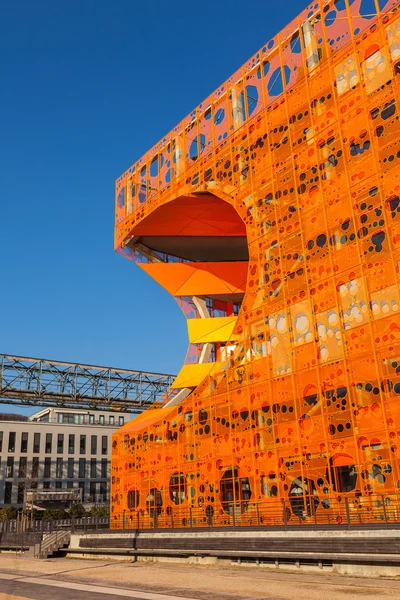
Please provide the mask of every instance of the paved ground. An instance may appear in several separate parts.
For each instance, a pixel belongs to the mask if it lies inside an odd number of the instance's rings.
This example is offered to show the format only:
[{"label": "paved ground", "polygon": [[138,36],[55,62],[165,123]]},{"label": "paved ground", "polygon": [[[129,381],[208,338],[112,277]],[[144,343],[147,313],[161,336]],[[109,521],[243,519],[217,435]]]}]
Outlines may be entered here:
[{"label": "paved ground", "polygon": [[2,554],[0,558],[0,600],[19,600],[23,599],[42,600],[111,600],[115,599],[150,600],[365,600],[400,599],[400,580],[386,579],[364,579],[325,574],[310,574],[275,572],[260,568],[208,566],[169,564],[122,563],[73,559],[54,559],[43,561],[23,558]]}]

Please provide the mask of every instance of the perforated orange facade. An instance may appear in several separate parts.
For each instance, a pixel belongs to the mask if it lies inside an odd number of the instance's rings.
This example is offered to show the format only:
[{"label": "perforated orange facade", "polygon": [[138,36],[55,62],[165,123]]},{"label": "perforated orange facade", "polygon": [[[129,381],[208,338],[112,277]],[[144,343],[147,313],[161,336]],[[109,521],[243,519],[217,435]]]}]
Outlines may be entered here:
[{"label": "perforated orange facade", "polygon": [[166,398],[119,430],[113,437],[112,490],[112,524],[117,528],[128,522],[184,525],[194,519],[197,525],[249,523],[255,518],[267,525],[284,505],[283,519],[340,518],[364,510],[379,520],[385,510],[400,510],[400,312],[399,307],[400,249],[400,3],[392,0],[334,0],[312,3],[116,182],[116,247],[174,295],[188,319],[189,349],[186,362]]}]

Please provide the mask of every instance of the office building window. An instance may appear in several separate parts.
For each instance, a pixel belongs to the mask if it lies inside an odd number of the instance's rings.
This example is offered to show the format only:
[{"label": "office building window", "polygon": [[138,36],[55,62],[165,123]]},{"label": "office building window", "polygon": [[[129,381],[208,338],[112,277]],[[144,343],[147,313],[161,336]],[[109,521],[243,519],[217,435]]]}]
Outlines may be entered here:
[{"label": "office building window", "polygon": [[100,485],[100,498],[101,502],[106,502],[107,500],[107,485],[105,482],[101,482]]},{"label": "office building window", "polygon": [[0,452],[2,452],[3,440],[3,431],[0,431]]},{"label": "office building window", "polygon": [[104,415],[100,415],[99,418],[99,423],[100,425],[104,425],[105,423],[105,419]]},{"label": "office building window", "polygon": [[30,484],[30,488],[33,489],[37,489],[38,487],[38,481],[32,481]]},{"label": "office building window", "polygon": [[68,440],[68,453],[70,454],[74,454],[75,450],[75,436],[74,434],[70,434]]},{"label": "office building window", "polygon": [[27,457],[20,457],[19,464],[19,470],[18,477],[21,478],[26,478],[27,474]]},{"label": "office building window", "polygon": [[4,490],[4,504],[7,505],[11,504],[12,496],[12,482],[6,482]]},{"label": "office building window", "polygon": [[63,476],[63,459],[59,457],[58,459],[57,457],[56,468],[56,477],[57,479],[61,479]]},{"label": "office building window", "polygon": [[51,459],[50,457],[46,457],[44,463],[44,478],[50,478],[51,476]]},{"label": "office building window", "polygon": [[96,435],[92,435],[91,438],[91,454],[93,455],[97,454],[97,437]]},{"label": "office building window", "polygon": [[73,485],[74,482],[72,481],[67,481],[67,489],[73,489],[74,486]]},{"label": "office building window", "polygon": [[80,454],[85,454],[86,452],[86,435],[81,435],[80,438]]},{"label": "office building window", "polygon": [[108,437],[106,436],[102,436],[102,455],[107,455],[108,451]]},{"label": "office building window", "polygon": [[84,502],[86,498],[85,497],[85,481],[84,483],[83,481],[78,483],[78,487],[81,491],[81,498],[82,502]]},{"label": "office building window", "polygon": [[101,462],[101,478],[107,478],[107,466],[108,462],[107,459],[102,459]]},{"label": "office building window", "polygon": [[62,454],[64,450],[64,434],[58,434],[57,441],[57,452],[58,454]]},{"label": "office building window", "polygon": [[124,418],[123,416],[119,416],[119,426],[123,426],[124,424]]},{"label": "office building window", "polygon": [[43,488],[44,490],[48,489],[46,490],[50,489],[50,483],[49,481],[45,481],[44,483],[43,481]]},{"label": "office building window", "polygon": [[74,459],[72,458],[68,458],[68,468],[67,477],[73,479],[75,475],[74,474]]},{"label": "office building window", "polygon": [[15,452],[15,448],[16,434],[15,432],[9,432],[9,439],[8,448],[8,452]]},{"label": "office building window", "polygon": [[96,502],[96,483],[92,482],[91,481],[89,490],[90,498],[91,502]]},{"label": "office building window", "polygon": [[58,413],[58,423],[65,424],[84,424],[84,414],[61,413]]},{"label": "office building window", "polygon": [[94,416],[93,414],[89,414],[89,424],[94,424]]},{"label": "office building window", "polygon": [[95,458],[93,459],[92,457],[91,461],[90,470],[90,476],[93,480],[93,478],[97,478],[97,462]]},{"label": "office building window", "polygon": [[62,481],[56,481],[55,486],[56,489],[62,489]]},{"label": "office building window", "polygon": [[79,461],[79,478],[85,478],[86,476],[86,459],[84,458],[80,458]]},{"label": "office building window", "polygon": [[40,433],[34,433],[33,452],[34,453],[40,453]]},{"label": "office building window", "polygon": [[114,416],[109,416],[109,423],[110,425],[114,425],[115,424],[115,420]]},{"label": "office building window", "polygon": [[21,453],[27,453],[28,447],[28,434],[27,432],[23,432],[21,436]]},{"label": "office building window", "polygon": [[14,457],[10,457],[10,455],[7,459],[6,476],[6,478],[12,478],[14,475]]},{"label": "office building window", "polygon": [[52,452],[52,434],[50,433],[46,433],[45,454],[46,452],[47,454]]},{"label": "office building window", "polygon": [[24,500],[24,494],[25,486],[25,482],[19,482],[18,484],[17,499],[17,503],[19,504],[23,504]]},{"label": "office building window", "polygon": [[39,474],[39,457],[33,457],[32,462],[32,477],[33,479],[38,478]]}]

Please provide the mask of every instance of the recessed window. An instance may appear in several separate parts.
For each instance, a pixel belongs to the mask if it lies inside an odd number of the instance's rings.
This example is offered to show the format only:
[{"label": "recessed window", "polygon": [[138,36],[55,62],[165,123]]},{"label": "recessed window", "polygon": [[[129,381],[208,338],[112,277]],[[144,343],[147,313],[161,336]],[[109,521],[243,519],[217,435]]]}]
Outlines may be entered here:
[{"label": "recessed window", "polygon": [[79,478],[86,478],[86,459],[84,458],[80,458],[79,461]]},{"label": "recessed window", "polygon": [[52,452],[52,435],[51,433],[47,433],[46,436],[45,453],[47,453],[47,454]]},{"label": "recessed window", "polygon": [[15,452],[16,433],[14,432],[9,432],[9,439],[8,448],[8,452]]},{"label": "recessed window", "polygon": [[163,504],[162,495],[160,491],[156,488],[151,488],[146,498],[146,507],[150,514],[151,518],[153,518],[161,513]]},{"label": "recessed window", "polygon": [[32,462],[32,477],[33,479],[37,479],[39,474],[39,457],[33,457]]},{"label": "recessed window", "polygon": [[107,483],[103,482],[101,482],[100,485],[100,501],[104,503],[107,502]]},{"label": "recessed window", "polygon": [[28,447],[28,434],[27,432],[23,432],[21,436],[21,453],[27,453]]},{"label": "recessed window", "polygon": [[187,491],[187,487],[186,480],[184,473],[179,473],[177,472],[172,475],[170,479],[169,490],[170,498],[174,504],[178,505],[184,502]]},{"label": "recessed window", "polygon": [[109,416],[109,423],[110,425],[114,425],[115,423],[115,417],[113,416]]},{"label": "recessed window", "polygon": [[74,474],[74,459],[72,458],[68,458],[67,472],[67,476],[69,479],[73,479],[75,475]]},{"label": "recessed window", "polygon": [[19,504],[23,504],[24,500],[25,482],[20,482],[18,483],[17,502]]},{"label": "recessed window", "polygon": [[4,504],[7,505],[11,504],[12,496],[12,482],[6,482],[4,490]]},{"label": "recessed window", "polygon": [[132,510],[136,508],[139,504],[139,498],[140,500],[139,491],[137,490],[130,490],[132,491],[128,491],[127,498],[127,502],[128,508]]},{"label": "recessed window", "polygon": [[57,457],[56,468],[56,478],[58,479],[62,479],[63,475],[63,460],[60,456],[58,459]]},{"label": "recessed window", "polygon": [[62,413],[58,413],[58,422],[62,424],[84,424],[84,414]]},{"label": "recessed window", "polygon": [[240,510],[242,513],[246,511],[248,507],[248,501],[250,500],[252,493],[249,479],[246,477],[240,478],[238,475],[238,468],[235,466],[233,470],[230,468],[225,471],[221,479],[220,486],[220,494],[221,502],[224,512],[233,515],[235,508]]},{"label": "recessed window", "polygon": [[19,464],[19,468],[18,477],[21,478],[26,478],[27,474],[27,457],[20,457]]},{"label": "recessed window", "polygon": [[35,454],[40,452],[40,433],[34,433],[33,452]]},{"label": "recessed window", "polygon": [[8,478],[12,478],[14,474],[14,457],[10,457],[10,455],[7,459],[6,476]]},{"label": "recessed window", "polygon": [[50,478],[51,476],[51,459],[50,457],[46,457],[44,463],[44,478]]},{"label": "recessed window", "polygon": [[86,497],[85,483],[86,482],[82,481],[78,483],[78,487],[81,491],[81,501],[85,503]]}]

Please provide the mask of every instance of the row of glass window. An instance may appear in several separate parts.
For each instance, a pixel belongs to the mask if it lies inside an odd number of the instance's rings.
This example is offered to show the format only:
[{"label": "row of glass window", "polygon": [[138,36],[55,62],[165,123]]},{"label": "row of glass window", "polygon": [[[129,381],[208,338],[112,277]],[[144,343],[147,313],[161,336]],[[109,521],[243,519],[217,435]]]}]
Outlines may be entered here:
[{"label": "row of glass window", "polygon": [[[98,485],[96,482],[90,482],[89,487],[89,495],[87,495],[87,488],[86,483],[83,481],[78,483],[78,488],[82,490],[82,501],[97,502],[107,502],[107,483],[101,481]],[[74,489],[74,481],[67,481],[65,486],[62,481],[55,482],[55,486],[49,481],[43,481],[43,490],[54,488],[59,489]],[[13,482],[5,482],[4,497],[3,501],[4,505],[10,505],[12,502],[13,486]],[[24,498],[24,492],[26,488],[25,482],[18,482],[17,503],[19,504],[23,504]],[[38,482],[32,482],[29,486],[32,489],[38,489]]]},{"label": "row of glass window", "polygon": [[[28,453],[28,438],[29,436],[27,432],[21,432],[20,453]],[[9,432],[8,441],[8,452],[12,453],[16,451],[16,432]],[[45,433],[45,453],[52,454],[53,433]],[[40,453],[41,433],[34,433],[33,438],[33,453]],[[97,454],[98,446],[98,435],[92,435],[90,442],[90,452],[92,455]],[[64,454],[64,434],[57,434],[57,454]],[[75,454],[75,434],[68,434],[68,454]],[[86,454],[86,440],[87,436],[83,434],[79,436],[79,454]],[[108,436],[101,436],[101,455],[107,455],[108,451]],[[0,453],[3,449],[3,432],[0,430]]]},{"label": "row of glass window", "polygon": [[[77,462],[74,458],[70,458],[66,461],[61,458],[57,458],[55,462],[56,472],[55,476],[58,480],[64,477],[64,466],[66,466],[68,478],[74,478],[76,471],[75,466]],[[90,479],[107,478],[108,474],[108,459],[101,459],[101,462],[94,458],[90,460]],[[28,469],[27,457],[20,457],[19,461],[18,478],[26,478],[29,476]],[[13,478],[15,475],[15,465],[13,456],[8,456],[5,468],[5,478]],[[34,479],[39,478],[39,457],[33,457],[31,465],[31,471],[30,476]],[[51,478],[52,461],[50,457],[44,458],[44,465],[43,478]],[[85,458],[79,458],[78,465],[78,478],[86,478],[86,466],[87,462]],[[0,459],[0,473],[1,471],[1,457]],[[98,464],[100,468],[100,473],[98,473]]]},{"label": "row of glass window", "polygon": [[[85,419],[86,415],[82,414],[68,413],[58,413],[58,423],[63,424],[85,424]],[[114,415],[109,415],[108,420],[108,425],[116,425],[116,420]],[[105,415],[99,415],[98,420],[98,425],[105,425]],[[89,424],[94,425],[95,423],[95,414],[89,414]],[[124,416],[118,416],[118,424],[120,427],[124,425]]]}]

